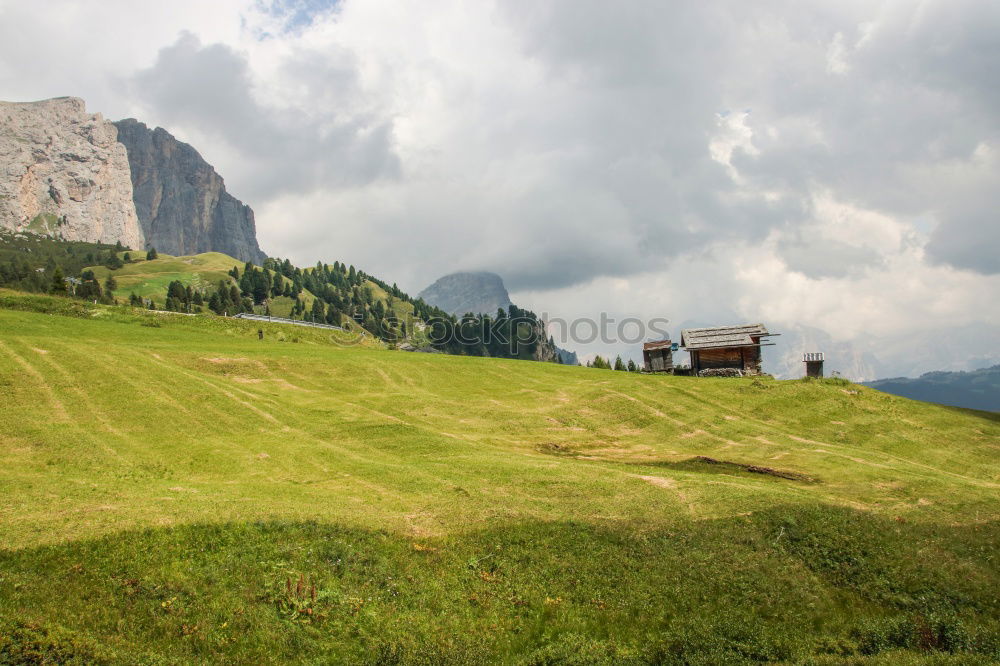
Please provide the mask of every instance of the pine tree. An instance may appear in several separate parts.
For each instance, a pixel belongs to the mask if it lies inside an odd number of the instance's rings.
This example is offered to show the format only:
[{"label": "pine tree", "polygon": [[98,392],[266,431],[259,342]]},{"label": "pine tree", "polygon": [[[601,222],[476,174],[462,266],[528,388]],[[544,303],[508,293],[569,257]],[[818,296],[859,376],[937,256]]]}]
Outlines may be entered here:
[{"label": "pine tree", "polygon": [[57,266],[53,274],[49,293],[62,295],[66,294],[66,285],[64,276],[61,269]]},{"label": "pine tree", "polygon": [[242,276],[238,281],[241,294],[248,297],[253,291],[253,285],[251,273],[245,270]]},{"label": "pine tree", "polygon": [[184,301],[187,296],[187,292],[183,284],[178,280],[169,282],[167,294],[168,298],[173,298],[179,301]]},{"label": "pine tree", "polygon": [[109,254],[105,262],[105,266],[111,270],[117,270],[123,267],[123,263],[122,259],[118,257],[118,255],[110,251]]},{"label": "pine tree", "polygon": [[325,322],[325,308],[323,302],[318,298],[313,300],[312,313],[312,321],[320,323]]},{"label": "pine tree", "polygon": [[147,260],[155,260],[159,257],[155,247],[151,247],[148,251],[146,257]]},{"label": "pine tree", "polygon": [[118,287],[117,282],[113,275],[109,274],[105,282],[105,286],[104,288],[106,293],[110,294],[115,291]]},{"label": "pine tree", "polygon": [[637,372],[638,368],[634,361],[631,358],[628,362],[627,367],[627,371],[632,372]]},{"label": "pine tree", "polygon": [[220,298],[219,292],[216,292],[211,295],[209,299],[208,304],[209,309],[219,315],[220,315],[224,312],[222,302]]},{"label": "pine tree", "polygon": [[614,365],[614,371],[625,371],[626,367],[622,360],[619,354],[616,358]]}]

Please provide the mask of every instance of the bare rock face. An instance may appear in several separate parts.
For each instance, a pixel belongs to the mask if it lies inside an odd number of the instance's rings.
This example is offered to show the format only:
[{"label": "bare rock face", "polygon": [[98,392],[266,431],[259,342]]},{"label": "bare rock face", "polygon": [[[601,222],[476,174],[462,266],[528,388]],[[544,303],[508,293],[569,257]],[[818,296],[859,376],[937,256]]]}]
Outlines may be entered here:
[{"label": "bare rock face", "polygon": [[479,313],[495,315],[498,309],[506,310],[511,304],[508,293],[499,275],[487,272],[461,272],[447,275],[439,279],[420,293],[419,297],[428,303],[457,316],[467,313]]},{"label": "bare rock face", "polygon": [[134,118],[115,122],[118,129],[118,140],[127,148],[136,211],[144,232],[147,245],[172,255],[184,255],[213,251],[227,254],[241,260],[261,264],[266,257],[257,244],[254,215],[252,209],[226,192],[223,179],[200,155],[193,147],[178,140],[162,128],[151,129]]},{"label": "bare rock face", "polygon": [[144,235],[133,201],[132,181],[125,147],[119,142],[115,126],[98,114],[88,114],[82,99],[65,97],[29,103],[0,102],[0,228],[60,236],[68,240],[100,241],[107,243],[121,242],[126,247],[140,249],[144,247]]}]

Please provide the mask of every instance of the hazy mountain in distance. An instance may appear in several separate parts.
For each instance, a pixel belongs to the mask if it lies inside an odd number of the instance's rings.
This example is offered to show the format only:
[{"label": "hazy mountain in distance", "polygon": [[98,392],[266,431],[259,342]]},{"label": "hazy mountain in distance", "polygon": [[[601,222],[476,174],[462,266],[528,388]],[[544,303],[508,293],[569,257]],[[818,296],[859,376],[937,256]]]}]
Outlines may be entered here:
[{"label": "hazy mountain in distance", "polygon": [[780,378],[796,378],[804,375],[803,352],[823,352],[826,356],[825,373],[828,377],[835,371],[852,381],[865,382],[888,377],[917,377],[929,372],[942,371],[957,372],[974,370],[1000,364],[1000,352],[991,341],[1000,336],[1000,327],[982,323],[958,326],[931,326],[887,336],[866,335],[850,340],[836,340],[828,331],[804,325],[770,326],[772,330],[783,334],[772,339],[777,346],[764,348],[765,370]]},{"label": "hazy mountain in distance", "polygon": [[769,330],[782,334],[770,339],[776,346],[764,348],[764,369],[779,379],[791,379],[805,376],[805,366],[803,362],[803,354],[809,352],[821,352],[825,354],[824,372],[826,376],[832,376],[834,372],[854,382],[870,381],[884,375],[884,365],[874,353],[860,349],[854,343],[846,341],[835,341],[831,335],[822,329],[803,325],[793,325],[781,327],[770,326]]},{"label": "hazy mountain in distance", "polygon": [[498,309],[507,310],[511,303],[508,293],[500,276],[489,272],[457,272],[442,277],[419,293],[419,297],[429,304],[440,308],[458,317],[469,312],[495,315]]},{"label": "hazy mountain in distance", "polygon": [[951,372],[939,371],[926,373],[917,378],[899,378],[883,379],[865,383],[866,385],[884,392],[912,399],[952,406],[991,411],[1000,411],[1000,364],[992,367],[966,372]]}]

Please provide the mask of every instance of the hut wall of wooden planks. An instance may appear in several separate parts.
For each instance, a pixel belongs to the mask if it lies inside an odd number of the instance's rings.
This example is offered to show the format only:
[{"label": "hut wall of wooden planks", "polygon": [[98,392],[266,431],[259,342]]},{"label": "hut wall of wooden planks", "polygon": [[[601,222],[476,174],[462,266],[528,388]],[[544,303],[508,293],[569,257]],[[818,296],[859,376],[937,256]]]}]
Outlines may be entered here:
[{"label": "hut wall of wooden planks", "polygon": [[647,372],[672,372],[674,368],[673,359],[673,344],[669,339],[667,340],[643,343],[643,353],[644,367]]},{"label": "hut wall of wooden planks", "polygon": [[763,324],[745,324],[730,326],[684,329],[681,333],[681,346],[690,353],[692,374],[698,374],[705,370],[734,369],[745,375],[761,374],[761,346],[773,344],[762,340],[772,335]]}]

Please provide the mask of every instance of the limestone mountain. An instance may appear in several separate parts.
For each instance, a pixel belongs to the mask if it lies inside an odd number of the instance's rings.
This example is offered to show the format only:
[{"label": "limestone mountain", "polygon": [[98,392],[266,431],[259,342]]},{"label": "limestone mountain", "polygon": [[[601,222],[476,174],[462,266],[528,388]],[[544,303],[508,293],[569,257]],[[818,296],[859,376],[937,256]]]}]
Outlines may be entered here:
[{"label": "limestone mountain", "polygon": [[146,239],[132,199],[133,191],[126,148],[118,141],[116,126],[98,114],[88,114],[83,100],[69,96],[41,101],[24,103],[0,102],[0,227],[16,231],[28,231],[80,241],[119,242],[128,247],[142,248]]},{"label": "limestone mountain", "polygon": [[266,256],[258,247],[253,210],[226,191],[223,179],[207,161],[190,145],[178,140],[163,128],[151,129],[136,119],[126,119],[114,123],[118,130],[118,139],[127,150],[136,212],[144,232],[147,245],[173,255],[187,255],[205,252],[219,252],[260,265]]},{"label": "limestone mountain", "polygon": [[133,118],[111,123],[98,114],[88,114],[83,99],[63,97],[34,102],[0,102],[0,228],[38,233],[70,240],[121,244],[137,250],[154,247],[173,256],[218,251],[260,265],[266,257],[258,246],[253,210],[227,192],[223,179],[192,146],[178,140],[162,128],[151,129]]},{"label": "limestone mountain", "polygon": [[418,296],[429,304],[436,306],[449,313],[458,316],[468,313],[479,313],[493,315],[500,309],[507,310],[511,303],[508,293],[500,276],[490,272],[456,272],[440,278],[421,292]]}]

